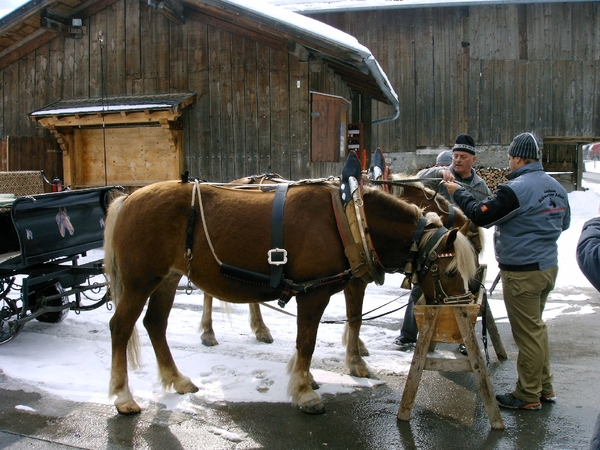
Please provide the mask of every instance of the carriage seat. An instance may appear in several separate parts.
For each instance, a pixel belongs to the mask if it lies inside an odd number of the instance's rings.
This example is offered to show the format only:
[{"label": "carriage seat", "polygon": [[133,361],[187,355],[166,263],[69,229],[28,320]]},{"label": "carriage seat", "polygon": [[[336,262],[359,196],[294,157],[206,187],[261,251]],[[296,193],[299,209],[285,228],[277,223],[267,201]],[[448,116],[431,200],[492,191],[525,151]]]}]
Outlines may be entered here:
[{"label": "carriage seat", "polygon": [[42,170],[33,170],[31,171],[0,171],[0,193],[10,194],[14,194],[16,197],[40,194],[44,193],[44,175]]}]

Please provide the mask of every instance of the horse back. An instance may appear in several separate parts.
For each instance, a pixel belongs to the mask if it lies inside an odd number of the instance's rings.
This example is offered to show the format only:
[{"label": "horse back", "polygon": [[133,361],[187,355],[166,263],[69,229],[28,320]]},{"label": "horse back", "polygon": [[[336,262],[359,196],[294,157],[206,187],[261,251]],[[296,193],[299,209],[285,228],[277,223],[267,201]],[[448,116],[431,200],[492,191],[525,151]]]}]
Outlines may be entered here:
[{"label": "horse back", "polygon": [[[174,271],[187,275],[190,270],[193,283],[214,296],[234,301],[243,295],[255,295],[263,299],[273,294],[272,289],[224,279],[221,275],[222,264],[269,276],[268,252],[271,248],[271,225],[274,190],[266,185],[261,189],[243,190],[202,184],[194,199],[194,222],[191,228],[189,219],[194,184],[172,181],[152,184],[131,194],[122,205],[114,230],[115,254],[122,278],[137,284],[152,284]],[[296,282],[312,280],[336,274],[346,269],[348,265],[338,232],[331,204],[331,188],[323,185],[302,185],[289,187],[284,207],[284,246],[289,257],[284,270],[285,277]],[[192,229],[192,257],[189,263],[185,256],[188,229]]]}]

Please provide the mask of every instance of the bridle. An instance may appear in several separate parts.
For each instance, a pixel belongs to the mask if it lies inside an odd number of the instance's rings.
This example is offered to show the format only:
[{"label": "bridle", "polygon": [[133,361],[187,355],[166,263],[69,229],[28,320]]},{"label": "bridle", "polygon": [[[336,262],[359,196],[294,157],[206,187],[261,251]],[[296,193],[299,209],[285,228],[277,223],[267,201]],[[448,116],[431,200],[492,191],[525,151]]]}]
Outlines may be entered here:
[{"label": "bridle", "polygon": [[433,300],[434,304],[448,304],[471,303],[474,297],[472,293],[467,290],[464,294],[450,296],[445,292],[440,279],[439,259],[455,257],[455,253],[450,252],[440,253],[437,251],[444,237],[450,231],[442,226],[433,232],[424,245],[420,246],[419,243],[426,238],[425,233],[426,218],[422,217],[419,221],[413,237],[413,244],[405,269],[406,278],[402,286],[405,287],[407,281],[417,284],[424,279],[429,271],[433,279],[434,289],[434,293]]}]

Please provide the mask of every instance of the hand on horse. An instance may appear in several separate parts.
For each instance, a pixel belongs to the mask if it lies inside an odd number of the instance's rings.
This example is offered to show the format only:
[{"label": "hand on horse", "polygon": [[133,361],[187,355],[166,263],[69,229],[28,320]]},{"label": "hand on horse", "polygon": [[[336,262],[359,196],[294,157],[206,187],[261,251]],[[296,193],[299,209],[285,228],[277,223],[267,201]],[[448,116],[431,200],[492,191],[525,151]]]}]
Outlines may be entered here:
[{"label": "hand on horse", "polygon": [[450,195],[453,195],[456,190],[461,187],[460,185],[452,181],[444,181],[443,184],[446,188]]}]

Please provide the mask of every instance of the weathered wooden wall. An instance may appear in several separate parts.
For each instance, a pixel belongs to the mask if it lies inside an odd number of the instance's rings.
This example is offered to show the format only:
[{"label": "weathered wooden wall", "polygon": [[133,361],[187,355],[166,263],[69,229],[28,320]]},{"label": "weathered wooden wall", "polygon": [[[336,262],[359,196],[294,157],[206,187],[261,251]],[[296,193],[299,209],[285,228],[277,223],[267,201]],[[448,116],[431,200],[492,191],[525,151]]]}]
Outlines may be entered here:
[{"label": "weathered wooden wall", "polygon": [[59,37],[1,71],[0,139],[5,140],[7,136],[48,136],[48,131],[29,121],[27,113],[60,99],[187,91],[198,93],[197,100],[182,116],[184,141],[185,167],[191,174],[213,181],[227,181],[244,176],[263,172],[268,168],[292,179],[338,174],[342,171],[338,164],[310,163],[310,88],[351,99],[350,89],[324,65],[320,71],[309,71],[308,64],[287,53],[207,24],[201,13],[190,13],[184,25],[174,24],[144,2],[137,0],[120,0],[86,20],[87,32],[82,39]]},{"label": "weathered wooden wall", "polygon": [[[426,147],[451,146],[456,136],[465,132],[471,134],[479,145],[508,145],[514,136],[524,131],[532,131],[542,138],[546,136],[599,136],[600,130],[600,2],[591,2],[455,7],[381,10],[310,15],[315,18],[356,36],[359,41],[370,49],[382,66],[400,97],[401,113],[397,121],[376,127],[372,144],[390,152],[404,152]],[[379,111],[380,106],[375,105],[373,119],[385,116],[388,111]]]}]

